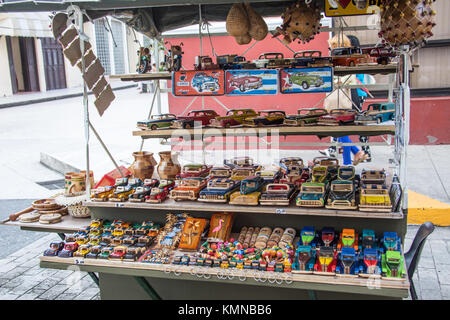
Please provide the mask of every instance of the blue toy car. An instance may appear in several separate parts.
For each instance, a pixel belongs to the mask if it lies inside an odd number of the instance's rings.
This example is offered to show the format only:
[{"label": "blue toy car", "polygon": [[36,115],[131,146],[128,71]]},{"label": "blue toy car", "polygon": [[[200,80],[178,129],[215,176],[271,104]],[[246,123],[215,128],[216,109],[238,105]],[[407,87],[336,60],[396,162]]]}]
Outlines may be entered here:
[{"label": "blue toy car", "polygon": [[260,190],[263,186],[265,182],[263,178],[259,176],[251,176],[246,179],[242,180],[240,187],[240,193],[243,195],[247,195]]},{"label": "blue toy car", "polygon": [[354,248],[352,247],[343,247],[339,256],[338,262],[336,268],[336,273],[339,274],[353,275],[357,275],[359,271],[359,257]]},{"label": "blue toy car", "polygon": [[368,248],[363,250],[362,254],[360,257],[360,262],[358,268],[359,268],[359,272],[361,276],[366,275],[380,275],[381,273],[381,254],[379,250],[371,248]]},{"label": "blue toy car", "polygon": [[294,261],[292,265],[292,269],[295,270],[308,272],[312,272],[314,270],[314,266],[316,259],[316,251],[312,246],[308,245],[299,245],[296,250]]},{"label": "blue toy car", "polygon": [[324,227],[321,231],[320,233],[318,246],[331,247],[336,247],[339,239],[339,235],[335,232],[334,228],[330,227]]},{"label": "blue toy car", "polygon": [[49,247],[49,248],[44,251],[43,255],[46,256],[58,256],[59,252],[64,248],[64,242],[52,242]]},{"label": "blue toy car", "polygon": [[361,247],[364,249],[377,249],[378,247],[378,239],[376,236],[374,231],[370,229],[363,229],[360,242],[359,242]]},{"label": "blue toy car", "polygon": [[306,226],[301,230],[299,240],[297,244],[297,246],[302,246],[300,245],[307,246],[311,246],[314,248],[316,247],[319,241],[319,236],[318,234],[312,226]]},{"label": "blue toy car", "polygon": [[401,253],[401,240],[398,236],[396,232],[384,232],[383,237],[381,240],[381,249],[383,252],[386,251],[400,251]]},{"label": "blue toy car", "polygon": [[196,73],[191,82],[191,87],[196,88],[198,92],[201,92],[205,90],[212,91],[217,91],[219,88],[219,81],[218,79],[208,75],[206,73],[200,72],[202,73]]},{"label": "blue toy car", "polygon": [[234,180],[226,178],[214,178],[209,180],[206,188],[200,191],[198,201],[209,202],[218,202],[225,203],[228,201],[231,194],[239,189],[241,181],[237,180]]}]

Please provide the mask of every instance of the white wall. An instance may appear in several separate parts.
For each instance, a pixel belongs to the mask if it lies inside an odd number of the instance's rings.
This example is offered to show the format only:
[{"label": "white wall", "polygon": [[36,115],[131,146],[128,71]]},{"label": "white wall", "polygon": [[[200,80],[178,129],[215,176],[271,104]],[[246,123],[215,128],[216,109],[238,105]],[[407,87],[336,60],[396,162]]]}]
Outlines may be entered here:
[{"label": "white wall", "polygon": [[0,74],[4,76],[0,76],[0,97],[13,95],[12,94],[12,89],[10,73],[8,57],[7,51],[6,40],[5,36],[1,36],[0,39],[0,52],[2,53],[0,56]]}]

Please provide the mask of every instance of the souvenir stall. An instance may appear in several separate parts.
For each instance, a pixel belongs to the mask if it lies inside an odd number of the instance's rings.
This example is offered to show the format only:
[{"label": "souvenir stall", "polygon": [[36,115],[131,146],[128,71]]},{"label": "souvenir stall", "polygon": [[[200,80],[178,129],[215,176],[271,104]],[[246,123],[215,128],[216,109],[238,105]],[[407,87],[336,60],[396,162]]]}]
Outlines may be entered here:
[{"label": "souvenir stall", "polygon": [[[0,11],[54,10],[52,30],[71,63],[78,66],[85,82],[84,104],[86,145],[86,172],[67,174],[65,192],[50,199],[41,199],[3,223],[34,231],[57,232],[63,241],[50,244],[40,259],[40,267],[86,271],[98,282],[102,299],[273,299],[379,298],[398,299],[408,297],[410,284],[403,256],[407,217],[406,149],[409,139],[409,53],[421,46],[434,27],[432,1],[371,1],[309,0],[287,1],[254,1],[244,4],[237,1],[191,1],[186,5],[179,1],[114,1],[59,3],[5,3]],[[101,115],[116,99],[83,31],[83,22],[111,15],[159,42],[162,32],[206,21],[225,21],[227,32],[241,45],[271,37],[287,46],[294,42],[310,42],[320,31],[343,35],[347,28],[340,18],[347,15],[368,15],[379,13],[381,17],[378,46],[369,50],[352,46],[336,48],[327,57],[310,51],[298,52],[290,58],[273,53],[263,53],[255,61],[234,54],[212,57],[199,55],[194,66],[182,64],[182,53],[190,48],[175,46],[167,48],[165,71],[150,73],[146,67],[151,59],[143,48],[137,73],[118,76],[125,81],[155,80],[157,88],[147,120],[136,119],[138,128],[130,128],[130,134],[142,139],[140,150],[134,153],[135,161],[130,168],[119,167],[89,120],[87,89],[95,92],[95,108]],[[278,159],[276,166],[263,167],[248,156],[223,159],[223,166],[214,166],[205,162],[180,165],[170,151],[161,152],[159,163],[144,147],[145,139],[159,139],[173,145],[189,140],[199,141],[204,151],[205,141],[213,137],[252,136],[270,138],[307,135],[336,138],[351,135],[371,137],[382,136],[385,142],[394,146],[393,163],[377,170],[343,164],[333,157],[303,158],[297,149],[295,156]],[[346,88],[364,88],[371,85],[333,84],[333,78],[352,74],[389,75],[389,101],[384,104],[372,104],[369,110],[339,108],[329,112],[317,104],[290,116],[281,110],[230,109],[225,115],[205,108],[190,111],[184,116],[176,114],[155,114],[152,107],[159,92],[159,80],[171,79],[173,96],[209,97],[250,93],[256,95],[269,93],[298,95],[299,99],[309,92],[331,93]],[[92,132],[100,141],[116,169],[95,182],[89,168],[89,137]],[[269,31],[263,17],[282,17],[282,25]],[[319,22],[324,15],[336,21],[332,27],[322,27]],[[351,144],[336,142],[337,148]]]}]

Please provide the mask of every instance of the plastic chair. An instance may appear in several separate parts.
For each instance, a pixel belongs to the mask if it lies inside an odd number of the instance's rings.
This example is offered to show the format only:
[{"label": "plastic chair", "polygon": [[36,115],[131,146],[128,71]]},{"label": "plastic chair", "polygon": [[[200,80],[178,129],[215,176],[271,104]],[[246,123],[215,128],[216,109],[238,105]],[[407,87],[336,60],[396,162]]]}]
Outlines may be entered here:
[{"label": "plastic chair", "polygon": [[410,292],[412,300],[418,300],[413,281],[413,275],[417,268],[424,245],[427,238],[435,229],[434,225],[430,222],[426,222],[420,226],[416,234],[409,250],[409,251],[404,254],[406,266],[408,271],[408,275],[410,283]]}]

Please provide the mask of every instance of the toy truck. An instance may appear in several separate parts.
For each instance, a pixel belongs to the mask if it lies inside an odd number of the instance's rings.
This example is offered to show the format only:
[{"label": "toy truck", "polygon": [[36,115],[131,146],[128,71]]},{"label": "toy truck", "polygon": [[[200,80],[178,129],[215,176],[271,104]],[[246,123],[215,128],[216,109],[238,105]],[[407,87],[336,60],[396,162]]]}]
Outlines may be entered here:
[{"label": "toy truck", "polygon": [[328,113],[326,109],[320,108],[313,108],[309,109],[297,109],[297,115],[290,115],[286,116],[283,124],[290,126],[309,126],[316,125],[320,117]]},{"label": "toy truck", "polygon": [[380,124],[380,123],[395,119],[395,103],[387,102],[381,103],[375,103],[368,105],[367,109],[359,114],[355,116],[354,122],[356,125],[367,124],[373,124],[375,123]]},{"label": "toy truck", "polygon": [[404,279],[406,276],[406,272],[402,255],[400,251],[387,251],[381,255],[381,260],[382,276],[388,279]]},{"label": "toy truck", "polygon": [[219,65],[218,64],[214,64],[212,58],[208,56],[197,56],[195,57],[194,70],[208,70],[219,69]]},{"label": "toy truck", "polygon": [[336,268],[336,274],[339,276],[351,276],[356,277],[359,272],[359,257],[354,248],[352,247],[343,247],[339,255],[338,262]]},{"label": "toy truck", "polygon": [[294,196],[296,192],[297,188],[292,185],[287,184],[283,183],[270,183],[265,186],[264,190],[261,195],[259,201],[261,205],[271,205],[288,206],[291,200]]},{"label": "toy truck", "polygon": [[170,191],[169,197],[175,201],[186,200],[197,200],[200,192],[206,185],[207,183],[206,179],[199,177],[191,177],[182,179],[179,185]]},{"label": "toy truck", "polygon": [[231,194],[239,189],[241,180],[236,180],[225,178],[215,178],[210,180],[209,180],[205,189],[201,190],[199,196],[198,201],[207,202],[217,202],[224,203],[228,202]]},{"label": "toy truck", "polygon": [[326,191],[326,184],[322,183],[306,182],[301,185],[300,191],[296,199],[296,206],[303,207],[323,207],[325,204],[325,199],[327,195]]},{"label": "toy truck", "polygon": [[389,192],[385,185],[369,184],[371,185],[362,185],[361,187],[359,209],[361,211],[367,211],[388,212],[392,212],[392,205]]},{"label": "toy truck", "polygon": [[258,205],[258,201],[260,197],[262,188],[264,184],[264,179],[259,176],[252,176],[242,180],[240,187],[240,190],[235,192],[231,194],[229,204],[245,205]]}]

